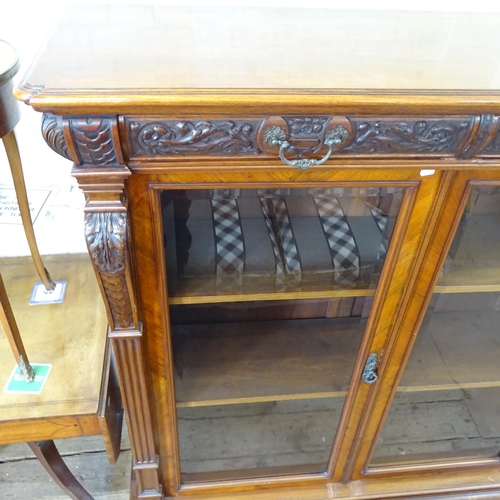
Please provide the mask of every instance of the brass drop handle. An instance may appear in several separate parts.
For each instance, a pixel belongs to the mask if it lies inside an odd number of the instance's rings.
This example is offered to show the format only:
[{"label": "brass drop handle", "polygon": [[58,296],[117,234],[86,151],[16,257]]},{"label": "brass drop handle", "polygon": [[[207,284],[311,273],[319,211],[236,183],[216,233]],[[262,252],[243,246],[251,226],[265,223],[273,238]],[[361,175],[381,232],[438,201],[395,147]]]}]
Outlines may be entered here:
[{"label": "brass drop handle", "polygon": [[376,353],[371,353],[367,360],[361,377],[362,381],[368,384],[373,384],[379,379],[376,373],[376,369],[378,361],[378,357]]},{"label": "brass drop handle", "polygon": [[328,146],[328,151],[324,157],[320,160],[312,159],[306,159],[290,160],[285,157],[285,151],[291,146],[286,137],[286,133],[281,127],[274,125],[267,130],[264,135],[264,142],[268,143],[271,147],[275,147],[279,146],[279,155],[281,159],[286,165],[298,167],[299,170],[305,170],[312,166],[324,164],[330,157],[334,147],[345,142],[349,136],[349,133],[346,128],[341,125],[336,126],[325,134],[324,144]]}]

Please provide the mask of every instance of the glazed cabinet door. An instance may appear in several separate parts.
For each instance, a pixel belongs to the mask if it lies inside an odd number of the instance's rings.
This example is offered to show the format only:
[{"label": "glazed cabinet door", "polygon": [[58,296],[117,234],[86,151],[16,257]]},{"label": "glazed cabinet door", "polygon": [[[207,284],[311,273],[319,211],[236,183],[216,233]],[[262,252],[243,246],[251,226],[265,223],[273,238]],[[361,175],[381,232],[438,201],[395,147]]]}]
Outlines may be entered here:
[{"label": "glazed cabinet door", "polygon": [[418,170],[360,171],[306,170],[182,173],[134,174],[130,180],[131,210],[151,370],[158,381],[153,384],[163,479],[171,495],[181,490],[207,490],[228,486],[249,487],[257,481],[271,484],[341,480],[361,413],[378,379],[378,363],[388,343],[427,228],[432,227],[439,186],[446,176],[439,173],[423,178]]},{"label": "glazed cabinet door", "polygon": [[[423,265],[416,291],[401,327],[401,333],[386,371],[386,385],[380,390],[378,402],[366,423],[366,435],[356,464],[362,475],[374,475],[431,471],[436,469],[485,468],[499,466],[500,438],[500,290],[500,172],[457,172]],[[385,414],[385,424],[380,424],[381,414]],[[401,359],[406,366],[398,370]],[[391,379],[396,382],[391,393]],[[388,401],[393,398],[389,409]]]}]

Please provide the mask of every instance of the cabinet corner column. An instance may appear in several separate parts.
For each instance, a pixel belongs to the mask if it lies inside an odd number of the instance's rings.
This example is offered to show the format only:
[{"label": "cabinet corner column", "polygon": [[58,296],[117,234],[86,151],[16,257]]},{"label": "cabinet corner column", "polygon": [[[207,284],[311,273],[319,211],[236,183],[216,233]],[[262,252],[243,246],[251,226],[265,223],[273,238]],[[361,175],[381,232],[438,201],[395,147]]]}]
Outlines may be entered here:
[{"label": "cabinet corner column", "polygon": [[155,448],[150,400],[148,394],[144,361],[142,326],[139,320],[131,265],[130,232],[130,221],[125,193],[125,181],[131,174],[123,159],[115,116],[106,116],[70,118],[45,114],[42,123],[42,133],[49,146],[57,152],[75,163],[72,173],[77,180],[85,196],[85,235],[88,249],[105,305],[109,324],[109,333],[115,354],[122,395],[130,434],[136,490],[132,495],[139,499],[163,500],[159,478],[159,463]]}]

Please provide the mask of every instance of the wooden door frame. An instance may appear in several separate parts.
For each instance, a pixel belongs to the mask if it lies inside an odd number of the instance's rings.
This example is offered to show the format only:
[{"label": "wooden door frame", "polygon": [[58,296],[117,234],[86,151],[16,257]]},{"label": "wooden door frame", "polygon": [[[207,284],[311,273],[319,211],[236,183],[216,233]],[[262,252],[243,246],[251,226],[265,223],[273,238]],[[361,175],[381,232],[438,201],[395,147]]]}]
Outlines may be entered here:
[{"label": "wooden door frame", "polygon": [[358,430],[360,445],[351,452],[350,461],[353,465],[347,480],[355,480],[369,477],[371,478],[424,473],[438,470],[463,471],[474,469],[498,468],[499,459],[488,458],[434,461],[417,464],[406,464],[369,467],[369,462],[374,452],[410,355],[418,333],[434,291],[434,289],[454,238],[471,192],[474,186],[500,186],[500,170],[483,170],[457,171],[449,188],[441,194],[446,195],[428,245],[421,253],[418,265],[415,269],[410,297],[396,326],[396,336],[375,398],[367,410]]},{"label": "wooden door frame", "polygon": [[155,174],[141,167],[127,180],[128,188],[135,260],[133,268],[140,271],[141,279],[137,280],[140,309],[144,324],[144,342],[150,369],[149,378],[153,388],[155,443],[160,453],[160,480],[167,495],[210,493],[251,489],[262,483],[262,478],[181,485],[176,427],[171,348],[167,310],[167,290],[165,272],[159,190],[175,186],[181,188],[240,187],[314,187],[332,185],[349,187],[386,186],[407,188],[389,250],[351,380],[327,473],[309,475],[266,478],[266,486],[279,487],[338,482],[345,477],[345,465],[351,453],[351,449],[359,443],[360,437],[357,431],[366,405],[370,405],[375,397],[374,386],[361,383],[360,378],[368,353],[377,351],[381,356],[379,372],[383,371],[386,364],[387,346],[393,342],[395,321],[407,294],[407,284],[410,280],[428,230],[434,222],[437,203],[441,202],[439,194],[443,184],[449,183],[450,174],[439,172],[429,177],[421,177],[418,169],[384,170],[380,169],[348,170],[319,169],[302,172],[295,170],[252,170],[252,163],[245,172],[221,169],[203,173],[190,171],[159,169],[155,163]]}]

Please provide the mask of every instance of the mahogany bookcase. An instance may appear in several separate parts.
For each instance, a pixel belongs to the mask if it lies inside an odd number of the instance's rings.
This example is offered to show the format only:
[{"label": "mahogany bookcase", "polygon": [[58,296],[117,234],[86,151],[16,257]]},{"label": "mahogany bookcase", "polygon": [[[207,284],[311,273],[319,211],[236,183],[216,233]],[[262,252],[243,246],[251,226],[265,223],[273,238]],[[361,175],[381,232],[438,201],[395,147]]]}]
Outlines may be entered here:
[{"label": "mahogany bookcase", "polygon": [[86,198],[84,228],[89,250],[106,307],[132,444],[133,458],[132,498],[192,497],[201,499],[452,498],[500,498],[499,356],[500,228],[500,14],[193,7],[94,6],[68,10],[15,92],[17,97],[43,114],[42,131],[49,146],[75,164],[73,171]]}]

